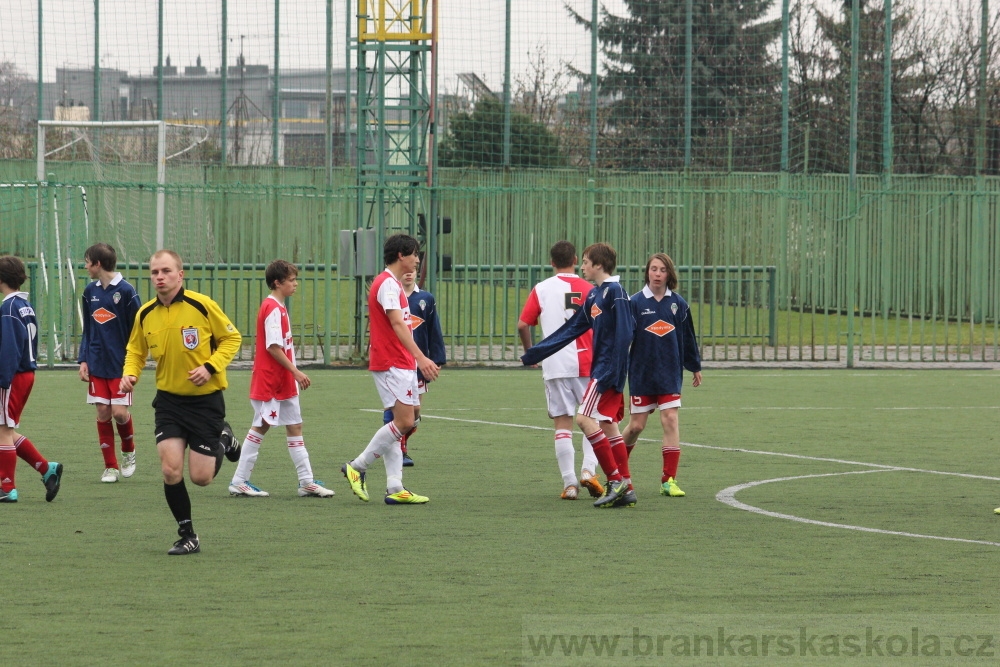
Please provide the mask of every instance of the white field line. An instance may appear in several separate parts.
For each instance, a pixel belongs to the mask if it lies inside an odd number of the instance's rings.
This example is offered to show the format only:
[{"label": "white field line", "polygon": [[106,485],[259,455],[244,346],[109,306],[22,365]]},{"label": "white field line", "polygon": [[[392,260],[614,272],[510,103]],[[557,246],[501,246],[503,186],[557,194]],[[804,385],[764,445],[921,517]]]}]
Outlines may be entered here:
[{"label": "white field line", "polygon": [[735,500],[735,494],[746,489],[770,483],[835,476],[911,470],[904,468],[882,468],[882,469],[796,476],[754,481],[726,488],[716,494],[716,500],[735,508],[757,514],[806,524],[864,532],[898,536],[994,546],[1000,547],[1000,542],[996,542],[922,534],[873,528],[849,524],[844,524],[814,520],[792,515],[770,511]]},{"label": "white field line", "polygon": [[[883,470],[913,472],[952,476],[993,481],[1000,481],[1000,477],[914,468],[841,459],[803,455],[797,454],[740,448],[715,446],[683,442],[683,446],[720,451],[724,451],[807,460],[867,467]],[[439,415],[421,414],[421,419],[434,419],[466,423],[527,429],[532,430],[551,431],[553,427],[470,419],[464,419]],[[652,442],[660,442],[660,439],[640,438],[639,441]],[[363,409],[364,412],[381,413],[383,410]]]},{"label": "white field line", "polygon": [[[853,471],[786,477],[754,481],[726,488],[716,494],[716,499],[734,508],[770,517],[819,526],[890,535],[994,546],[1000,547],[1000,542],[996,542],[920,534],[819,521],[770,511],[743,503],[735,499],[735,494],[742,490],[769,483],[852,474],[863,474],[877,472],[913,472],[994,481],[1000,481],[1000,477],[895,466],[865,462],[760,450],[703,445],[692,443],[681,443],[685,446],[720,451],[727,451],[867,467],[871,470]],[[421,419],[436,419],[447,421],[547,431],[551,431],[551,427],[546,427],[522,424],[458,418],[435,415],[421,415]],[[659,439],[639,438],[647,442],[659,442]],[[382,412],[365,408],[364,412]]]}]

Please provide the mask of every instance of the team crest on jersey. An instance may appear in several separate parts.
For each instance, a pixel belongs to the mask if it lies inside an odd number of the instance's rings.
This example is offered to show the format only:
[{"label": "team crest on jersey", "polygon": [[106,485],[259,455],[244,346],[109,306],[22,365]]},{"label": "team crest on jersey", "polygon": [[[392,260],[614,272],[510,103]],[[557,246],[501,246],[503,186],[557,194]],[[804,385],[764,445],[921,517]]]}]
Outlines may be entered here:
[{"label": "team crest on jersey", "polygon": [[676,303],[672,303],[671,306],[671,310],[674,315],[676,315],[678,308],[678,304]]},{"label": "team crest on jersey", "polygon": [[197,348],[199,344],[199,333],[197,328],[186,328],[182,330],[183,343],[185,347],[190,350],[193,350]]},{"label": "team crest on jersey", "polygon": [[590,312],[591,318],[596,319],[603,311],[596,304],[592,304],[591,310]]},{"label": "team crest on jersey", "polygon": [[658,320],[647,327],[646,330],[660,337],[668,334],[674,330],[675,326],[662,320]]},{"label": "team crest on jersey", "polygon": [[119,304],[121,297],[121,293],[116,291],[113,295],[113,300],[115,304]]},{"label": "team crest on jersey", "polygon": [[414,330],[424,323],[424,319],[423,319],[411,314],[409,320],[410,318],[410,326],[411,330]]},{"label": "team crest on jersey", "polygon": [[110,321],[116,319],[116,315],[110,311],[102,307],[94,311],[92,315],[93,320],[101,324],[105,324]]},{"label": "team crest on jersey", "polygon": [[422,299],[419,301],[419,305],[421,309],[425,309],[426,307],[426,300]]}]

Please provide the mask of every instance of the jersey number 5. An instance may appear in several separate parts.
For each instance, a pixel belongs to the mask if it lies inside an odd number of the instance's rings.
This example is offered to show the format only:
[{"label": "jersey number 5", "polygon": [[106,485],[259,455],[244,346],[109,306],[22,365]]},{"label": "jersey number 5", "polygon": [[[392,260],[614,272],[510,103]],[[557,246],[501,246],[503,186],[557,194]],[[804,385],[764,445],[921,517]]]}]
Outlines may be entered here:
[{"label": "jersey number 5", "polygon": [[[576,311],[580,309],[582,305],[582,292],[568,292],[564,294],[565,304],[565,309],[567,310]],[[565,319],[568,320],[569,316]]]}]

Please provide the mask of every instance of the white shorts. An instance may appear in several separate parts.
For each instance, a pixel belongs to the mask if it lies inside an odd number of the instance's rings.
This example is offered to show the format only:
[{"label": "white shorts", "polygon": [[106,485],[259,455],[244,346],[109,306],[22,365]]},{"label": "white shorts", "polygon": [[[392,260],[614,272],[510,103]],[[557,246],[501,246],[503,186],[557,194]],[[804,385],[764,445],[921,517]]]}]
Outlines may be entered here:
[{"label": "white shorts", "polygon": [[426,381],[418,379],[418,394],[422,395],[423,394],[427,393],[428,389],[428,383]]},{"label": "white shorts", "polygon": [[266,423],[271,426],[284,426],[302,424],[299,396],[288,399],[263,401],[250,399],[255,413],[252,426],[259,427]]},{"label": "white shorts", "polygon": [[581,402],[589,381],[588,377],[573,377],[571,378],[555,378],[544,381],[548,415],[550,419],[562,416],[573,416]]},{"label": "white shorts", "polygon": [[373,378],[384,408],[392,408],[397,402],[407,405],[420,406],[419,390],[416,370],[408,370],[392,367],[386,371],[372,371]]}]

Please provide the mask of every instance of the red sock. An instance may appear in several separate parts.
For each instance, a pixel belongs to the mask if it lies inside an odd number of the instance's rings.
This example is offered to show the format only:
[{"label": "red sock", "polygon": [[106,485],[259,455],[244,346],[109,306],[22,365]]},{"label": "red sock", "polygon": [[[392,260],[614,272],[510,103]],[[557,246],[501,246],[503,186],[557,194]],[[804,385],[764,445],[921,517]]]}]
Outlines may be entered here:
[{"label": "red sock", "polygon": [[134,441],[134,431],[132,418],[130,414],[128,420],[122,424],[116,422],[117,430],[121,440],[121,451],[124,453],[129,453],[134,452],[135,448]]},{"label": "red sock", "polygon": [[13,446],[7,447],[0,447],[0,489],[5,492],[8,492],[15,488],[15,471],[17,456]]},{"label": "red sock", "polygon": [[400,441],[401,450],[404,455],[407,454],[407,450],[408,438],[414,434],[417,430],[417,426],[415,425],[404,435]]},{"label": "red sock", "polygon": [[104,459],[105,468],[119,468],[115,451],[114,428],[111,420],[104,422],[97,420],[97,428],[101,452]]},{"label": "red sock", "polygon": [[671,446],[662,446],[663,466],[663,474],[661,482],[665,482],[671,477],[676,478],[680,455],[680,448]]},{"label": "red sock", "polygon": [[35,470],[44,475],[48,470],[48,462],[38,451],[27,437],[23,436],[15,442],[16,455],[32,466]]},{"label": "red sock", "polygon": [[628,457],[630,457],[631,453],[634,448],[635,445],[627,445],[626,443],[626,450]]},{"label": "red sock", "polygon": [[603,432],[600,430],[592,434],[586,435],[592,446],[596,457],[603,471],[609,480],[620,480],[622,477],[618,470],[616,459],[611,450],[610,444]]},{"label": "red sock", "polygon": [[619,472],[623,478],[630,479],[630,474],[628,461],[629,457],[627,448],[621,435],[608,438],[612,453],[613,453]]}]

